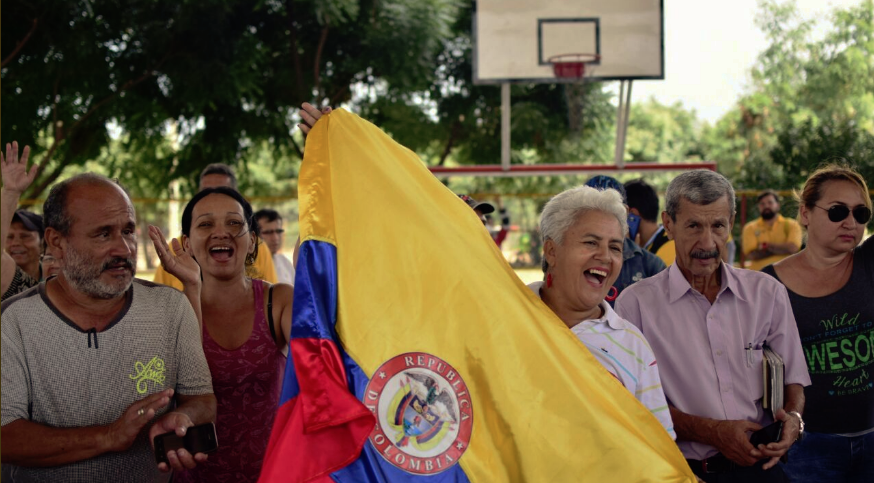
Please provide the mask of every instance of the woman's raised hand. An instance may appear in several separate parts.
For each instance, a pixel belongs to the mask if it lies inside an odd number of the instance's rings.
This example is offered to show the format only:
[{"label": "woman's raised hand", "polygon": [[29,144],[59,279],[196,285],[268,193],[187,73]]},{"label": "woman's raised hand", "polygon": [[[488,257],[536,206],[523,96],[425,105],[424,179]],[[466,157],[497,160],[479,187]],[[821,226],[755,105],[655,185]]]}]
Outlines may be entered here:
[{"label": "woman's raised hand", "polygon": [[184,250],[178,239],[171,240],[172,249],[168,244],[161,231],[153,225],[149,225],[149,236],[152,241],[162,265],[165,271],[179,279],[185,287],[198,286],[201,284],[201,273],[200,266],[192,256]]},{"label": "woman's raised hand", "polygon": [[306,102],[302,104],[300,113],[303,123],[298,124],[305,137],[309,133],[312,128],[321,117],[328,114],[332,111],[331,107],[326,107],[320,110],[311,104]]},{"label": "woman's raised hand", "polygon": [[28,172],[27,166],[30,150],[29,146],[25,146],[19,159],[19,148],[16,140],[12,144],[7,143],[5,158],[0,152],[0,168],[2,168],[2,174],[3,188],[8,191],[20,194],[24,192],[34,180],[37,170],[37,164],[34,163]]}]

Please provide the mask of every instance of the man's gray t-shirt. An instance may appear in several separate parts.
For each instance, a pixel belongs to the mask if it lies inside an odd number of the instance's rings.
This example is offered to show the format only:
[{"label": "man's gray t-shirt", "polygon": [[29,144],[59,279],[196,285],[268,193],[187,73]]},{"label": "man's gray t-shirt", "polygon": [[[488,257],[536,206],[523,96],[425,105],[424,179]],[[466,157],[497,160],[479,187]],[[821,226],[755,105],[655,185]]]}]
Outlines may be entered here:
[{"label": "man's gray t-shirt", "polygon": [[[127,293],[126,306],[103,332],[83,331],[53,306],[46,295],[45,282],[4,302],[2,308],[2,426],[21,419],[56,428],[107,425],[117,420],[131,404],[152,394],[171,388],[180,395],[200,395],[212,393],[211,377],[203,351],[198,321],[187,299],[175,289],[136,279]],[[46,468],[12,468],[13,481],[104,481],[147,482],[166,481],[169,476],[158,472],[148,435],[148,423],[129,450],[117,453],[107,453],[91,459],[63,466]]]}]

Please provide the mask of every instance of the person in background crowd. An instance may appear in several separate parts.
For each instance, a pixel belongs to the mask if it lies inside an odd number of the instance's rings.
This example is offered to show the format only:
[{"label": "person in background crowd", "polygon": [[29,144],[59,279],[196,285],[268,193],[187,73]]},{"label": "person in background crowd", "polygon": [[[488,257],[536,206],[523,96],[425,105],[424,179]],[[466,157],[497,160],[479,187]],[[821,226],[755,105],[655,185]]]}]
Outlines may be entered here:
[{"label": "person in background crowd", "polygon": [[742,238],[742,247],[745,257],[750,260],[748,268],[754,270],[759,270],[768,265],[775,263],[792,254],[798,252],[801,246],[802,232],[800,225],[793,219],[784,218],[780,213],[780,206],[778,195],[772,189],[760,192],[757,198],[757,204],[760,214],[759,218],[748,223],[743,227]]},{"label": "person in background crowd", "polygon": [[238,182],[233,168],[226,164],[222,163],[211,163],[204,168],[201,172],[199,180],[199,190],[225,186],[238,191]]},{"label": "person in background crowd", "polygon": [[[53,254],[63,261],[62,273],[2,303],[2,458],[5,475],[12,481],[86,481],[167,482],[170,470],[185,471],[206,461],[206,454],[191,454],[184,449],[166,451],[167,463],[156,464],[152,441],[157,436],[171,431],[181,438],[191,426],[215,421],[216,402],[194,312],[185,297],[176,290],[135,279],[137,246],[135,210],[129,196],[119,185],[104,177],[87,173],[54,185],[45,203],[46,240]],[[24,186],[34,179],[20,165],[15,178],[4,169],[5,181],[11,186]]]},{"label": "person in background crowd", "polygon": [[494,212],[495,210],[494,206],[490,203],[486,202],[478,202],[473,198],[465,194],[458,194],[456,195],[472,208],[485,227],[487,224],[487,220],[486,216]]},{"label": "person in background crowd", "polygon": [[[488,220],[488,216],[495,211],[495,207],[491,203],[485,202],[479,202],[468,195],[464,194],[458,194],[457,196],[467,203],[474,211],[485,227],[488,229],[489,225]],[[505,208],[501,206],[500,210],[502,226],[497,232],[490,232],[490,234],[497,245],[500,248],[508,233],[510,222]]]},{"label": "person in background crowd", "polygon": [[[607,300],[612,307],[619,294],[632,284],[661,272],[667,267],[663,261],[651,253],[642,249],[638,244],[626,236],[623,240],[623,261],[621,271],[607,295]],[[612,177],[600,175],[587,180],[586,185],[599,190],[612,189],[617,191],[622,198],[623,204],[627,202],[624,186]]]},{"label": "person in background crowd", "polygon": [[[209,188],[220,187],[228,187],[237,191],[237,179],[233,170],[230,166],[222,163],[214,163],[205,167],[200,174],[199,191]],[[272,257],[262,253],[249,268],[252,276],[266,281],[270,283],[276,283],[277,276]],[[162,265],[157,268],[153,278],[154,282],[173,287],[183,291],[183,283],[172,275],[167,273]],[[171,250],[170,255],[175,254]]]},{"label": "person in background crowd", "polygon": [[217,420],[218,450],[211,456],[208,464],[180,476],[173,482],[254,482],[258,479],[279,400],[282,372],[287,362],[281,351],[290,339],[293,287],[286,284],[271,285],[247,274],[246,266],[253,263],[259,249],[258,229],[250,204],[236,191],[226,186],[201,190],[187,205],[182,215],[183,241],[173,240],[173,256],[159,229],[151,225],[149,233],[163,266],[183,282],[184,292],[202,321],[202,342],[212,377],[218,403]]},{"label": "person in background crowd", "polygon": [[35,173],[35,167],[30,174],[23,171],[29,156],[29,147],[25,147],[19,161],[17,141],[7,146],[7,154],[5,158],[0,154],[4,184],[2,195],[2,236],[6,243],[6,248],[3,252],[2,285],[0,292],[3,300],[36,285],[40,280],[44,280],[59,273],[60,266],[48,250],[44,235],[43,219],[40,215],[24,210],[16,210],[21,194],[30,184]]},{"label": "person in background crowd", "polygon": [[295,271],[292,262],[281,252],[283,247],[284,239],[283,219],[277,211],[270,209],[263,209],[258,211],[254,215],[255,219],[259,226],[260,230],[260,235],[266,244],[272,255],[273,260],[277,275],[278,283],[285,283],[293,286]]},{"label": "person in background crowd", "polygon": [[624,186],[626,193],[627,202],[629,209],[629,213],[640,217],[639,233],[640,246],[659,257],[667,267],[671,265],[676,257],[674,243],[668,236],[664,229],[664,226],[658,223],[659,207],[659,201],[658,194],[655,188],[642,179],[626,182]]},{"label": "person in background crowd", "polygon": [[[6,145],[6,153],[5,158],[0,152],[0,168],[2,168],[3,186],[0,192],[0,207],[2,219],[0,223],[0,237],[6,241],[10,236],[12,221],[22,193],[29,187],[36,173],[36,164],[28,172],[26,168],[30,150],[29,146],[24,147],[20,159],[17,141]],[[7,251],[3,249],[1,266],[2,278],[0,285],[0,291],[3,301],[38,284],[39,280],[31,276],[23,269],[17,263]]]},{"label": "person in background crowd", "polygon": [[722,254],[722,260],[730,265],[735,265],[734,260],[735,262],[737,248],[736,243],[730,233],[727,243],[726,241],[726,248],[725,253]]},{"label": "person in background crowd", "polygon": [[506,209],[499,197],[498,202],[498,210],[501,220],[501,224],[498,230],[492,232],[492,236],[499,248],[501,248],[510,231],[510,218],[507,209]]},{"label": "person in background crowd", "polygon": [[9,233],[5,240],[5,249],[15,261],[18,266],[33,279],[38,280],[42,279],[40,257],[43,234],[43,219],[41,215],[19,208],[13,215]]},{"label": "person in background crowd", "polygon": [[786,471],[793,483],[823,482],[836,483],[874,482],[874,387],[871,383],[874,370],[874,304],[871,300],[874,289],[874,236],[860,244],[873,211],[867,183],[858,172],[846,166],[828,165],[811,174],[799,196],[799,219],[807,234],[807,245],[802,251],[762,269],[786,285],[801,338],[813,384],[806,392],[807,405],[804,415],[807,421],[805,437],[791,448]]},{"label": "person in background crowd", "polygon": [[[735,215],[735,193],[729,181],[718,173],[706,170],[684,172],[671,182],[666,193],[666,211],[661,215],[665,230],[675,242],[677,258],[670,268],[625,290],[616,302],[616,312],[640,329],[651,345],[660,364],[660,373],[676,431],[678,444],[695,474],[707,482],[729,483],[784,482],[785,477],[779,460],[798,438],[803,426],[804,390],[810,380],[786,289],[771,277],[758,272],[734,268],[723,262],[722,257]],[[749,442],[750,434],[771,423],[773,418],[762,407],[763,385],[762,350],[766,344],[783,357],[785,365],[784,407],[776,412],[776,418],[784,423],[780,441],[755,447]]]},{"label": "person in background crowd", "polygon": [[568,327],[602,365],[657,418],[672,437],[676,438],[660,380],[656,359],[648,343],[638,329],[617,315],[604,298],[619,276],[623,263],[623,253],[627,230],[626,209],[618,192],[611,189],[602,191],[585,186],[564,191],[552,198],[542,210],[540,225],[543,238],[545,282],[535,282],[528,285]]},{"label": "person in background crowd", "polygon": [[60,273],[62,268],[60,261],[52,255],[52,251],[48,247],[45,239],[43,239],[42,248],[42,256],[41,254],[40,259],[42,270],[42,280],[45,280]]}]

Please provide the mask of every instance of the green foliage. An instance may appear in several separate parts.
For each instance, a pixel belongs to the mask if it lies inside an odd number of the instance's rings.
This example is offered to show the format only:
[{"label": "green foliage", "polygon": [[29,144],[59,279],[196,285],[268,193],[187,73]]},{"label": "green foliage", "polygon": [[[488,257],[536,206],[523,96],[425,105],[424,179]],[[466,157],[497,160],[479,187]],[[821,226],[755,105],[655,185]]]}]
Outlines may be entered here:
[{"label": "green foliage", "polygon": [[[159,2],[149,0],[37,2],[5,4],[2,37],[2,138],[36,146],[35,159],[44,165],[30,196],[40,196],[53,183],[95,161],[108,175],[120,177],[138,197],[167,197],[171,181],[182,179],[181,197],[194,191],[198,172],[209,162],[223,162],[236,166],[246,195],[293,195],[304,141],[295,128],[299,103],[313,100],[350,107],[416,152],[430,165],[498,164],[500,159],[500,87],[473,84],[472,2],[457,0],[222,0]],[[856,7],[833,10],[831,25],[821,40],[811,39],[817,23],[801,19],[792,1],[762,0],[758,24],[770,42],[751,72],[751,87],[732,110],[711,127],[681,104],[665,105],[653,100],[631,106],[625,160],[631,162],[675,162],[712,161],[741,188],[796,188],[816,165],[833,156],[846,157],[874,180],[874,0],[861,0]],[[609,164],[614,156],[616,113],[614,93],[601,83],[512,85],[512,162],[528,164],[562,163]],[[452,189],[473,193],[548,194],[585,182],[587,175],[530,178],[471,178],[446,181]],[[649,177],[662,188],[670,175]]]},{"label": "green foliage", "polygon": [[720,169],[732,175],[740,188],[796,189],[817,166],[835,157],[847,159],[870,176],[874,168],[871,146],[874,142],[874,8],[873,0],[862,0],[857,6],[833,11],[831,28],[822,40],[811,39],[815,21],[801,21],[793,2],[781,3],[769,0],[761,3],[760,25],[771,44],[760,56],[752,72],[753,92],[740,100],[737,110],[728,114],[712,129],[705,132],[705,150],[720,163]]},{"label": "green foliage", "polygon": [[[38,196],[70,166],[98,158],[110,141],[106,124],[112,124],[125,135],[125,148],[135,155],[131,162],[146,164],[153,195],[166,195],[169,181],[181,177],[192,183],[201,168],[212,161],[245,166],[253,146],[268,150],[273,157],[301,157],[301,138],[291,135],[296,123],[296,111],[301,102],[324,98],[334,105],[352,98],[352,86],[383,83],[393,90],[425,90],[431,83],[437,57],[458,13],[456,2],[448,0],[338,0],[196,1],[158,2],[147,0],[58,2],[42,1],[4,5],[2,37],[2,88],[4,121],[0,137],[40,147],[42,170],[30,196]],[[177,128],[179,136],[172,150],[163,149],[171,126]]]},{"label": "green foliage", "polygon": [[626,160],[633,162],[693,162],[702,161],[702,150],[699,139],[701,127],[694,111],[687,110],[679,102],[670,106],[661,104],[653,98],[644,103],[632,105],[626,141]]}]

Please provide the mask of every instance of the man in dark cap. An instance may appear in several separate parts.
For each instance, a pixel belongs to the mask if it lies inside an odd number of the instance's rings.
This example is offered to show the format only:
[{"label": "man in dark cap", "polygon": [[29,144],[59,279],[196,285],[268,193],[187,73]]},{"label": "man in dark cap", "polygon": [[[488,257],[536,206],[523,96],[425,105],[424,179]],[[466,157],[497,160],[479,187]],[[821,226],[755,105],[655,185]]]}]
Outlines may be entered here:
[{"label": "man in dark cap", "polygon": [[467,203],[474,211],[480,219],[483,224],[488,230],[493,239],[500,249],[509,232],[509,225],[510,227],[509,217],[505,208],[502,205],[499,212],[501,217],[501,227],[495,231],[489,228],[488,215],[495,212],[495,207],[491,203],[485,202],[479,202],[467,195],[459,194],[457,196]]},{"label": "man in dark cap", "polygon": [[41,215],[22,209],[18,209],[13,216],[9,233],[5,241],[5,249],[15,262],[18,267],[33,279],[40,280],[41,276],[40,263],[40,255],[43,232],[43,221]]},{"label": "man in dark cap", "polygon": [[467,195],[463,194],[459,194],[458,197],[467,203],[472,208],[484,225],[487,225],[487,220],[486,215],[492,213],[496,210],[493,205],[487,202],[479,202]]}]

